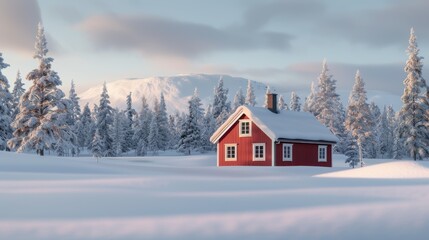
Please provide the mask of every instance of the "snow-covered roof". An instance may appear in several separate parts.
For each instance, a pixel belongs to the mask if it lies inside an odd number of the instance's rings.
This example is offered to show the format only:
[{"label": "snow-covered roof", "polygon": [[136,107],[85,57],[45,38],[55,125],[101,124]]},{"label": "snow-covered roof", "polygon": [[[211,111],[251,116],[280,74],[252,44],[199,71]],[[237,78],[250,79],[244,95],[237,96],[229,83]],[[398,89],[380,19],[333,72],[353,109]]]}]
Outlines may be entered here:
[{"label": "snow-covered roof", "polygon": [[338,142],[338,138],[330,132],[330,130],[318,121],[312,114],[307,112],[285,111],[281,111],[276,114],[265,108],[260,107],[240,106],[217,130],[210,139],[213,143],[217,143],[226,131],[244,114],[251,120],[265,133],[273,140],[286,139],[292,140],[315,141]]}]

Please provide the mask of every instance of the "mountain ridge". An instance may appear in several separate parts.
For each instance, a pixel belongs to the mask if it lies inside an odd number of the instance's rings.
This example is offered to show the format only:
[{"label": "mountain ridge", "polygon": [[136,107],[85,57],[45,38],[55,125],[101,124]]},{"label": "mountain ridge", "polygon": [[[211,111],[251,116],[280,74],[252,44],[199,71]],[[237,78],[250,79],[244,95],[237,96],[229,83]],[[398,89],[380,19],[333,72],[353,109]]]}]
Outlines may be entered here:
[{"label": "mountain ridge", "polygon": [[[150,106],[153,107],[154,98],[159,100],[161,91],[164,93],[168,112],[172,114],[176,112],[186,112],[188,101],[197,87],[204,107],[212,103],[214,86],[215,88],[221,76],[224,81],[224,87],[229,89],[228,98],[232,103],[235,93],[241,88],[245,96],[246,92],[248,79],[222,74],[179,74],[174,76],[147,77],[145,78],[126,78],[117,80],[106,84],[112,106],[121,109],[125,109],[126,103],[126,96],[132,91],[133,108],[139,111],[141,107],[141,100],[142,96],[146,97]],[[385,105],[392,105],[396,112],[401,108],[402,104],[399,96],[386,92],[377,90],[367,90],[368,102],[374,101],[381,109]],[[79,94],[81,107],[89,102],[90,108],[99,103],[99,99],[102,91],[102,84],[89,88],[89,89]],[[251,80],[254,90],[258,107],[263,105],[267,85],[258,81]],[[338,89],[343,105],[347,107],[350,90],[344,90]],[[295,92],[301,97],[301,104],[303,104],[309,92],[309,90],[299,90]],[[283,95],[285,101],[289,105],[290,92],[296,89],[285,92],[277,92],[275,86],[272,91]]]},{"label": "mountain ridge", "polygon": [[[147,99],[150,107],[152,107],[154,99],[159,99],[162,91],[166,102],[168,113],[181,112],[187,111],[187,103],[196,88],[198,89],[204,107],[211,103],[213,98],[213,90],[222,76],[224,83],[224,87],[229,89],[228,98],[232,101],[240,87],[245,95],[246,93],[248,79],[221,74],[179,74],[179,75],[163,77],[131,78],[120,79],[112,82],[106,83],[107,90],[110,97],[111,105],[120,109],[124,109],[126,104],[126,96],[132,92],[133,108],[139,111],[141,107],[141,99],[144,95]],[[94,104],[98,104],[103,85],[97,85],[79,94],[81,106],[89,103],[91,109]],[[255,93],[256,99],[259,105],[263,104],[263,99],[266,89],[266,85],[257,81],[251,80]]]}]

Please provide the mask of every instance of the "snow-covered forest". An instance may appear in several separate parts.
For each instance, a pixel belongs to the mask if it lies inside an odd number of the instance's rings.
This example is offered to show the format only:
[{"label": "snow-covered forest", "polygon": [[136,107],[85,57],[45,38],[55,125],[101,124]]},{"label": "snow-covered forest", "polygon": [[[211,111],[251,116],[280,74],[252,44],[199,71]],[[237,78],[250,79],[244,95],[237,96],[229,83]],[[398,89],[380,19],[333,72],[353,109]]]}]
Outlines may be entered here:
[{"label": "snow-covered forest", "polygon": [[[241,89],[226,89],[221,77],[213,91],[213,101],[204,108],[197,87],[189,99],[187,108],[180,112],[168,113],[163,93],[156,99],[134,99],[131,93],[122,100],[127,104],[125,109],[112,108],[109,99],[109,91],[105,83],[98,104],[81,106],[73,81],[67,97],[59,87],[62,83],[58,75],[53,69],[53,58],[48,56],[48,48],[43,26],[39,24],[38,32],[36,38],[34,58],[38,61],[38,66],[26,75],[27,85],[25,90],[21,75],[18,71],[13,87],[1,71],[9,66],[0,52],[0,150],[22,152],[31,152],[43,155],[47,153],[62,156],[78,156],[82,151],[90,152],[95,158],[126,155],[157,155],[161,151],[174,150],[187,155],[197,152],[204,152],[216,150],[209,140],[213,132],[241,105],[266,106],[263,102],[256,102],[255,94],[250,79],[245,92]],[[408,76],[404,79],[403,107],[397,112],[390,106],[378,106],[373,102],[368,102],[364,79],[358,69],[355,78],[355,83],[349,97],[347,106],[344,106],[337,92],[336,80],[329,70],[327,60],[323,61],[321,72],[316,82],[312,83],[309,96],[302,98],[292,91],[289,102],[285,102],[285,96],[279,95],[278,108],[283,111],[309,111],[341,140],[335,147],[335,152],[347,155],[346,162],[353,167],[364,164],[361,158],[398,158],[409,157],[417,161],[429,157],[429,89],[422,75],[423,65],[414,31],[411,29],[409,41],[408,54],[404,70]],[[141,101],[141,108],[136,110],[133,106],[134,101]],[[233,99],[228,99],[228,91],[237,91]],[[266,93],[272,92],[267,85]]]}]

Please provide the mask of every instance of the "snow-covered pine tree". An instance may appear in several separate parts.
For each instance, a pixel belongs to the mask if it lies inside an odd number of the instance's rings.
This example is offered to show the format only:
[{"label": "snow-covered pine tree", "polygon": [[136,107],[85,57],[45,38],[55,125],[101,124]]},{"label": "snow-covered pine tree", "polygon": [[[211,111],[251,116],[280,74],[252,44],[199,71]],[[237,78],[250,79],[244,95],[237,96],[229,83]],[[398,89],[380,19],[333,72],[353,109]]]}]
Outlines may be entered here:
[{"label": "snow-covered pine tree", "polygon": [[91,116],[91,112],[87,102],[87,104],[84,107],[83,111],[79,120],[81,127],[80,127],[77,135],[78,143],[79,147],[83,148],[88,147],[86,148],[91,148],[91,143],[93,139],[93,131],[95,134],[95,125],[94,121]]},{"label": "snow-covered pine tree", "polygon": [[288,106],[285,102],[284,97],[283,99],[283,95],[279,95],[278,106],[278,110],[280,111],[285,110],[289,110],[288,107]]},{"label": "snow-covered pine tree", "polygon": [[378,152],[379,152],[381,158],[392,158],[393,156],[394,134],[393,123],[391,123],[392,119],[392,115],[394,119],[394,114],[395,114],[392,107],[391,106],[387,107],[385,105],[382,113],[380,117],[380,120],[377,125],[378,134],[378,138],[376,140],[378,148]]},{"label": "snow-covered pine tree", "polygon": [[315,85],[313,81],[311,84],[310,93],[305,100],[304,106],[303,107],[303,111],[309,112],[314,114],[315,115],[317,105],[317,97],[318,93]]},{"label": "snow-covered pine tree", "polygon": [[301,111],[301,107],[300,98],[294,91],[292,91],[290,99],[290,110],[293,111]]},{"label": "snow-covered pine tree", "polygon": [[266,88],[266,92],[264,98],[264,102],[263,106],[264,108],[268,108],[268,94],[272,93],[271,92],[269,85],[267,85]]},{"label": "snow-covered pine tree", "polygon": [[11,126],[12,119],[11,117],[13,113],[13,99],[12,95],[9,91],[10,86],[8,80],[2,73],[2,69],[9,67],[9,64],[4,63],[4,60],[0,52],[0,150],[8,150],[7,145],[7,141],[11,138],[12,134],[12,130]]},{"label": "snow-covered pine tree", "polygon": [[[155,116],[153,116],[151,120],[149,128],[148,143],[148,150],[152,151],[153,155],[157,155],[159,150],[159,141],[158,141],[160,136],[159,135],[159,128],[158,123]],[[156,99],[155,104],[159,104],[157,100]]]},{"label": "snow-covered pine tree", "polygon": [[112,130],[111,134],[113,142],[112,143],[113,149],[115,153],[115,156],[118,156],[122,154],[125,140],[125,136],[126,132],[124,130],[124,125],[125,119],[124,112],[122,112],[118,109],[115,109],[113,113],[114,117],[113,118]]},{"label": "snow-covered pine tree", "polygon": [[229,115],[230,111],[230,102],[227,101],[228,89],[224,88],[223,80],[222,76],[219,80],[218,84],[214,89],[214,98],[212,107],[213,115],[216,120],[216,127],[218,127],[226,120]]},{"label": "snow-covered pine tree", "polygon": [[[72,79],[71,84],[71,86],[69,92],[70,107],[69,112],[67,118],[67,123],[72,130],[73,132],[76,136],[80,135],[80,133],[83,127],[80,121],[81,115],[81,110],[79,102],[79,98],[76,93],[74,81]],[[75,152],[73,147],[72,154],[73,155],[78,154],[79,150],[79,148],[77,148],[78,152]],[[73,144],[77,146],[79,145],[77,138],[76,137],[76,142]]]},{"label": "snow-covered pine tree", "polygon": [[210,142],[210,138],[216,130],[216,122],[212,114],[212,109],[211,105],[209,105],[206,110],[203,121],[203,126],[201,134],[202,142],[202,147],[204,151],[210,151],[214,150],[215,146],[215,145]]},{"label": "snow-covered pine tree", "polygon": [[95,131],[95,133],[93,139],[91,143],[91,151],[93,155],[93,157],[96,157],[97,159],[103,157],[104,155],[103,149],[105,144],[103,142],[102,138],[99,133],[99,129],[97,128]]},{"label": "snow-covered pine tree", "polygon": [[249,106],[256,106],[257,103],[256,100],[252,84],[250,80],[248,80],[246,95],[245,100],[245,104]]},{"label": "snow-covered pine tree", "polygon": [[367,102],[367,97],[366,92],[363,81],[358,70],[355,79],[355,83],[349,97],[349,103],[346,116],[345,123],[345,127],[356,140],[359,156],[359,161],[363,167],[363,157],[364,151],[363,147],[368,138],[372,136],[372,118],[368,103]]},{"label": "snow-covered pine tree", "polygon": [[70,100],[72,104],[71,108],[72,113],[73,113],[71,117],[72,117],[73,122],[76,122],[79,118],[80,120],[81,110],[79,100],[80,99],[77,95],[75,88],[75,85],[73,79],[71,82],[71,87],[69,93],[69,100]]},{"label": "snow-covered pine tree", "polygon": [[110,105],[109,95],[107,90],[106,83],[104,83],[97,112],[96,121],[96,127],[100,136],[102,145],[102,157],[108,157],[115,156],[115,150],[113,147],[113,140],[110,132],[113,122],[113,109]]},{"label": "snow-covered pine tree", "polygon": [[419,56],[419,51],[413,27],[410,32],[409,46],[407,50],[408,58],[404,69],[407,75],[404,81],[405,88],[402,97],[403,105],[399,113],[399,118],[398,133],[400,138],[404,141],[405,147],[409,154],[414,160],[421,159],[429,155],[429,117],[427,113],[429,108],[426,94],[427,92],[427,88],[426,83],[422,75],[422,57]]},{"label": "snow-covered pine tree", "polygon": [[121,147],[123,152],[127,152],[131,150],[136,148],[137,144],[133,141],[134,131],[134,123],[136,120],[136,111],[133,109],[132,104],[132,94],[130,91],[129,95],[127,95],[126,99],[126,103],[125,118],[123,122],[124,128],[124,139],[122,147]]},{"label": "snow-covered pine tree", "polygon": [[198,106],[195,105],[195,100],[194,102],[192,98],[188,103],[188,112],[187,117],[184,123],[178,145],[178,151],[190,156],[192,150],[200,150],[201,144],[201,129],[198,125],[198,120],[197,115],[198,117],[199,111]]},{"label": "snow-covered pine tree", "polygon": [[39,61],[39,67],[30,72],[27,76],[27,80],[32,81],[33,85],[22,95],[19,105],[19,112],[11,126],[15,129],[12,139],[8,141],[8,146],[20,152],[27,150],[36,150],[37,154],[44,155],[44,149],[55,149],[55,144],[61,141],[67,146],[73,138],[73,134],[65,119],[71,105],[69,100],[64,99],[64,93],[57,87],[62,84],[60,79],[56,72],[51,69],[52,58],[46,56],[48,52],[46,39],[43,26],[39,23],[35,46],[36,50],[34,57]]},{"label": "snow-covered pine tree", "polygon": [[177,112],[173,115],[169,115],[169,124],[170,134],[171,132],[170,138],[169,145],[171,149],[175,149],[178,143],[180,135],[180,130],[178,124],[178,120],[177,116],[179,116],[178,112]]},{"label": "snow-covered pine tree", "polygon": [[359,152],[357,142],[350,132],[344,135],[346,135],[344,143],[345,147],[344,153],[347,158],[346,157],[345,163],[348,163],[350,167],[354,168],[358,165],[360,161],[359,156]]},{"label": "snow-covered pine tree", "polygon": [[[195,142],[193,142],[193,147],[192,145],[193,150],[197,150],[201,152],[203,152],[203,146],[202,135],[201,135],[203,130],[201,130],[207,126],[203,126],[204,114],[204,110],[202,107],[201,99],[200,99],[198,90],[199,89],[195,88],[194,93],[192,97],[189,102],[192,112],[195,117],[196,121],[196,126],[199,130],[193,134],[196,136],[194,136]],[[190,114],[189,112],[188,115]]]},{"label": "snow-covered pine tree", "polygon": [[396,123],[396,125],[394,131],[394,136],[392,150],[392,158],[395,159],[400,159],[407,155],[406,148],[405,150],[404,143],[404,139],[401,138],[399,132],[399,112],[398,114],[398,120]]},{"label": "snow-covered pine tree", "polygon": [[[332,75],[329,74],[329,72],[326,59],[324,59],[322,67],[322,71],[319,77],[318,91],[316,97],[313,114],[316,116],[319,121],[331,130],[331,132],[339,138],[341,143],[344,134],[344,122],[341,118],[345,115],[343,107],[339,96],[336,92],[336,80],[332,79]],[[336,146],[336,151],[342,152],[340,151]]]},{"label": "snow-covered pine tree", "polygon": [[23,87],[24,85],[22,82],[22,78],[20,72],[18,70],[12,93],[13,100],[12,103],[12,114],[11,118],[13,121],[18,113],[19,109],[19,106],[18,108],[20,97],[24,94],[25,90]]},{"label": "snow-covered pine tree", "polygon": [[151,124],[153,114],[149,107],[149,106],[145,97],[143,96],[141,100],[142,102],[142,106],[138,117],[138,121],[135,122],[134,131],[133,141],[137,143],[136,150],[136,154],[139,156],[143,156],[147,154],[148,148],[148,142],[149,144],[148,138],[150,131],[150,122]]},{"label": "snow-covered pine tree", "polygon": [[339,142],[335,145],[334,146],[334,152],[339,153],[344,153],[346,147],[343,143],[345,142],[345,138],[347,137],[347,132],[345,127],[344,124],[346,116],[346,111],[342,103],[340,102],[336,102],[339,104],[338,109],[339,109],[337,114],[338,114],[337,118],[335,118],[335,123],[334,121],[336,131],[336,135],[339,139]]},{"label": "snow-covered pine tree", "polygon": [[376,140],[381,138],[380,137],[380,133],[378,125],[379,125],[381,118],[381,113],[380,109],[373,100],[369,105],[369,107],[371,114],[372,121],[370,122],[374,125],[370,126],[372,129],[372,134],[367,140],[365,144],[365,147],[366,157],[371,158],[375,158],[379,157],[380,153],[380,142]]},{"label": "snow-covered pine tree", "polygon": [[158,134],[159,136],[157,140],[158,149],[164,151],[168,149],[169,147],[168,145],[170,137],[170,130],[168,126],[168,117],[164,95],[165,94],[161,93],[160,99],[158,107],[155,107],[158,105],[153,105],[155,106],[154,111],[154,115],[156,119],[158,128]]},{"label": "snow-covered pine tree", "polygon": [[233,104],[232,112],[233,112],[239,107],[245,104],[245,96],[244,96],[241,88],[239,88],[239,90],[237,92],[234,97]]}]

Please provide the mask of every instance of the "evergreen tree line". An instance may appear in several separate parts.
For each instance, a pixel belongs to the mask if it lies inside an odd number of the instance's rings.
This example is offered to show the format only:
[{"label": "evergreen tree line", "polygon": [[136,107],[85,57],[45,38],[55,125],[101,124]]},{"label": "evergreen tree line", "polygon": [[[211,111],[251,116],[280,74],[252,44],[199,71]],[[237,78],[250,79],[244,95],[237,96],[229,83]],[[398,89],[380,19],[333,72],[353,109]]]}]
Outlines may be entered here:
[{"label": "evergreen tree line", "polygon": [[358,69],[355,78],[355,82],[349,97],[347,109],[342,106],[339,96],[336,92],[336,82],[330,74],[325,59],[317,86],[312,83],[309,96],[305,99],[304,110],[312,113],[339,138],[339,142],[335,147],[335,152],[344,153],[347,157],[346,162],[351,166],[364,165],[362,158],[395,158],[410,157],[415,160],[421,160],[429,156],[429,89],[422,75],[422,61],[423,57],[419,56],[419,51],[414,30],[411,29],[409,44],[407,51],[408,57],[404,70],[407,76],[404,81],[404,91],[402,98],[403,106],[396,114],[391,106],[385,106],[381,110],[374,102],[368,103],[364,82]]},{"label": "evergreen tree line", "polygon": [[[38,68],[30,72],[25,78],[33,84],[24,91],[21,74],[18,72],[12,92],[9,91],[10,85],[1,70],[8,67],[0,52],[0,150],[13,150],[19,152],[34,152],[43,156],[46,150],[61,156],[67,155],[76,156],[83,150],[88,150],[96,157],[119,156],[126,153],[133,152],[140,157],[149,154],[157,155],[159,151],[176,150],[185,154],[190,154],[194,151],[203,152],[215,150],[215,146],[208,139],[220,125],[241,105],[256,106],[257,104],[251,81],[247,84],[246,95],[240,88],[236,93],[232,102],[228,101],[228,89],[224,87],[222,77],[214,89],[213,102],[204,109],[197,88],[188,102],[187,112],[168,115],[165,100],[162,92],[159,99],[153,99],[153,109],[149,107],[148,99],[144,97],[140,100],[142,107],[138,112],[133,108],[131,92],[124,100],[127,106],[125,110],[111,108],[107,87],[104,83],[99,103],[91,109],[87,104],[81,110],[73,81],[67,99],[59,87],[62,83],[56,72],[51,69],[53,59],[47,56],[48,51],[43,26],[39,23],[35,47],[36,51],[34,57],[39,63]],[[295,92],[291,93],[289,105],[280,94],[277,108],[282,111],[310,111],[319,121],[330,129],[340,140],[334,150],[339,153],[344,153],[350,166],[363,165],[362,158],[398,158],[409,156],[416,160],[426,158],[429,153],[429,106],[428,102],[429,92],[422,74],[422,63],[414,32],[412,29],[408,49],[408,58],[405,68],[407,76],[404,81],[403,108],[396,114],[391,106],[384,106],[381,110],[374,102],[368,103],[364,83],[358,70],[356,74],[354,85],[349,97],[348,106],[344,107],[336,90],[336,81],[330,73],[325,59],[317,84],[311,83],[310,93],[305,99],[302,107],[300,98]],[[267,96],[262,106],[267,107]],[[272,92],[267,85],[266,93]]]}]

